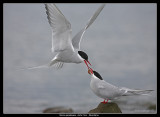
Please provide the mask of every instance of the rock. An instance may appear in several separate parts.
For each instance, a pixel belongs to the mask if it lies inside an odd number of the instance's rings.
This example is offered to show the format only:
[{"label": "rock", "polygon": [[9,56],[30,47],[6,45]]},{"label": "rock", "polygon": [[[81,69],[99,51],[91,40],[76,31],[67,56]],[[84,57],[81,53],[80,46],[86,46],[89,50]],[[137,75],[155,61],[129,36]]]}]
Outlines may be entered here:
[{"label": "rock", "polygon": [[148,109],[151,110],[156,110],[156,105],[154,104],[152,104],[148,106]]},{"label": "rock", "polygon": [[111,102],[109,103],[105,103],[107,104],[101,103],[99,104],[97,108],[91,110],[87,113],[122,113],[120,109],[116,103]]},{"label": "rock", "polygon": [[73,113],[73,110],[71,108],[63,107],[51,107],[53,108],[48,108],[43,111],[43,113]]}]

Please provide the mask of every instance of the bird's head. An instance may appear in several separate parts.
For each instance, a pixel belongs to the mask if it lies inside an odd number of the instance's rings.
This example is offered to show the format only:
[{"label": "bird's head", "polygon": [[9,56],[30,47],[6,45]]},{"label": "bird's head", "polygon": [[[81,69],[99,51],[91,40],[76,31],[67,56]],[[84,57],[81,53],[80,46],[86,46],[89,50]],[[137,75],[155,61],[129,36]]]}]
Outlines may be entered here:
[{"label": "bird's head", "polygon": [[99,73],[95,71],[94,71],[90,68],[88,71],[89,74],[101,80],[103,80],[103,79]]},{"label": "bird's head", "polygon": [[78,51],[78,53],[82,59],[83,59],[85,64],[86,64],[89,70],[90,66],[89,68],[88,64],[91,65],[89,61],[88,60],[88,56],[85,52],[81,51]]}]

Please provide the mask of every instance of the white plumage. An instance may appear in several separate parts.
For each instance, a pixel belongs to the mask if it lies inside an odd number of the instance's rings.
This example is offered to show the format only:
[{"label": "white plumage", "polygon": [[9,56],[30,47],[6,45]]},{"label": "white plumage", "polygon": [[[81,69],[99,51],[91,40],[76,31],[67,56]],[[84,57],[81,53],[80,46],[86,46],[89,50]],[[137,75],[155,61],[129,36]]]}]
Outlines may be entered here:
[{"label": "white plumage", "polygon": [[[71,33],[72,35],[71,25],[69,22],[55,4],[53,4],[47,3],[49,4],[45,4],[46,12],[49,24],[50,24],[52,31],[52,49],[51,47],[52,52],[57,52],[56,56],[51,60],[49,64],[42,65],[40,66],[27,68],[30,69],[41,68],[45,67],[49,67],[53,65],[59,68],[62,68],[64,62],[65,63],[80,63],[84,61],[88,68],[89,68],[87,62],[89,63],[87,54],[80,50],[80,43],[84,33],[89,26],[93,23],[99,14],[102,10],[104,8],[105,4],[102,4],[96,11],[82,30],[73,37],[73,40]],[[81,51],[80,53],[78,52]]]},{"label": "white plumage", "polygon": [[[113,100],[118,98],[122,96],[126,96],[139,95],[146,95],[152,91],[154,90],[141,90],[131,89],[123,87],[118,87],[111,84],[103,80],[99,73],[95,71],[90,71],[91,69],[87,72],[90,74],[91,74],[91,79],[90,86],[92,91],[99,97],[105,99],[103,100]],[[103,102],[106,103],[105,101]]]}]

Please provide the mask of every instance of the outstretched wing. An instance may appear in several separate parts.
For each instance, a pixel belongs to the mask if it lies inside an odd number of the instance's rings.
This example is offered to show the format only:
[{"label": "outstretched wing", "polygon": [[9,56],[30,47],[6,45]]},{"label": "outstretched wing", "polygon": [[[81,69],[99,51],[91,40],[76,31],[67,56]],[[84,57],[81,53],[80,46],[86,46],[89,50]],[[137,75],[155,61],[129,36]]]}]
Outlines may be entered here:
[{"label": "outstretched wing", "polygon": [[80,49],[80,42],[83,36],[83,35],[88,27],[93,23],[102,10],[104,8],[105,4],[102,4],[97,10],[92,17],[91,17],[86,25],[81,31],[76,34],[72,40],[73,47],[77,49]]},{"label": "outstretched wing", "polygon": [[52,52],[57,52],[62,51],[66,49],[72,49],[73,51],[73,47],[71,39],[71,24],[69,22],[61,12],[56,6],[55,4],[51,4],[47,3],[49,4],[45,4],[46,12],[48,20],[49,23],[52,29]]}]

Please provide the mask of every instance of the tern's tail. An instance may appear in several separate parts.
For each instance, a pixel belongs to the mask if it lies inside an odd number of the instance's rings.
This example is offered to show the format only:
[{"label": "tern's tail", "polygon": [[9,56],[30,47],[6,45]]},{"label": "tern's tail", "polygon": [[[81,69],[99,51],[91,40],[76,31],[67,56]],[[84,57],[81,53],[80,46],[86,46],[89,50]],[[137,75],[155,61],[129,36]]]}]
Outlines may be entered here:
[{"label": "tern's tail", "polygon": [[125,91],[123,95],[124,96],[138,95],[149,95],[150,92],[155,90],[139,90],[131,89],[123,87],[123,88],[120,89]]},{"label": "tern's tail", "polygon": [[49,68],[49,64],[46,64],[42,65],[33,67],[21,68],[17,70],[21,70],[34,69],[45,68]]},{"label": "tern's tail", "polygon": [[21,70],[32,69],[47,68],[48,68],[52,66],[57,69],[58,69],[62,68],[64,63],[62,62],[60,62],[55,59],[54,58],[51,62],[43,65],[33,67],[21,68],[17,70]]}]

